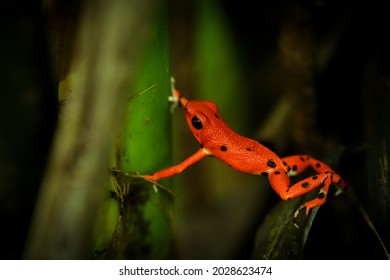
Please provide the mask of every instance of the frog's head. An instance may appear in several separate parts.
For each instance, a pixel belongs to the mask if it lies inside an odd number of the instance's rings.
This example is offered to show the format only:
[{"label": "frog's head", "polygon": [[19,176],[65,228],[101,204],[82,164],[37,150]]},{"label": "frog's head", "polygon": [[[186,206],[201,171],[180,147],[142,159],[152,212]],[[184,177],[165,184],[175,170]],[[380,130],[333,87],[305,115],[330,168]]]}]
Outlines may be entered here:
[{"label": "frog's head", "polygon": [[182,104],[185,110],[186,118],[189,127],[191,131],[197,140],[203,145],[207,140],[212,139],[219,130],[223,122],[219,114],[218,108],[216,104],[210,101],[204,101],[186,100],[185,104]]}]

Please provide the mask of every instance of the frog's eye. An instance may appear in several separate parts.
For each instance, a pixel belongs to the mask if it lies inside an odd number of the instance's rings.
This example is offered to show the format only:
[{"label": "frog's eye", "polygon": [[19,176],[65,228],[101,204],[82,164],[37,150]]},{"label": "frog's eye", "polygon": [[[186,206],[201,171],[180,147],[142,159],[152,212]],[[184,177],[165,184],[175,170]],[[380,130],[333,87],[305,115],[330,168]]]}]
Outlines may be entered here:
[{"label": "frog's eye", "polygon": [[192,124],[194,128],[199,130],[203,128],[203,125],[200,119],[196,116],[195,116],[193,117],[192,118]]}]

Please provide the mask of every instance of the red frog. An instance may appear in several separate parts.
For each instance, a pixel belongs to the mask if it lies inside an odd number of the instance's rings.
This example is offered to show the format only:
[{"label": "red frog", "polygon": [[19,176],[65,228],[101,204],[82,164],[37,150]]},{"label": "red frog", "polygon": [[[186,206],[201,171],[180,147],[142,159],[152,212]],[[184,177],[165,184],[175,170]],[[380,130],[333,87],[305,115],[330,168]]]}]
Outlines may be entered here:
[{"label": "red frog", "polygon": [[[178,104],[184,108],[188,125],[192,133],[201,146],[199,150],[180,164],[163,169],[151,175],[146,175],[140,176],[147,180],[154,182],[180,173],[190,166],[207,156],[215,157],[238,171],[258,175],[267,175],[271,186],[276,193],[284,200],[289,200],[305,194],[314,189],[320,187],[317,197],[303,204],[296,210],[294,217],[296,218],[302,209],[306,209],[307,216],[312,208],[320,206],[325,203],[328,191],[331,184],[336,184],[341,190],[346,185],[342,178],[323,162],[308,155],[295,155],[281,158],[274,152],[264,146],[257,141],[240,135],[233,131],[221,117],[216,104],[210,101],[189,100],[182,96],[173,86],[172,95],[169,99],[174,106]],[[288,177],[298,175],[309,167],[313,168],[318,174],[302,180],[292,185]]]}]

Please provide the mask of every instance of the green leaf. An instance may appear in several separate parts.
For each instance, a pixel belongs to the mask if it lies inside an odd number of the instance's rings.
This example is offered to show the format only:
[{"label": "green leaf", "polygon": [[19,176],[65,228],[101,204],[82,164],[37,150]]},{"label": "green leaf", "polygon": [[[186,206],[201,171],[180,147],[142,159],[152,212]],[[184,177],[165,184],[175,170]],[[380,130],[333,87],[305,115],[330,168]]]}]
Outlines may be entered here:
[{"label": "green leaf", "polygon": [[[123,122],[123,129],[114,153],[114,169],[122,171],[118,172],[114,171],[111,175],[112,192],[116,203],[112,203],[113,198],[107,198],[107,203],[114,209],[119,208],[118,214],[107,216],[116,210],[107,210],[103,215],[107,215],[106,220],[112,220],[105,225],[111,228],[112,236],[99,237],[107,243],[104,247],[104,242],[97,243],[97,250],[104,253],[103,258],[128,259],[162,259],[170,257],[172,245],[172,208],[173,194],[162,188],[153,188],[152,184],[144,180],[125,176],[123,172],[144,174],[149,174],[171,164],[171,118],[168,99],[170,92],[169,57],[167,5],[162,5],[155,22],[150,41],[144,51],[144,55],[136,79],[129,92],[128,105]],[[169,180],[162,181],[165,187],[169,186]],[[116,224],[113,229],[112,225],[113,218]],[[102,257],[98,253],[96,257]]]},{"label": "green leaf", "polygon": [[255,241],[253,248],[252,257],[255,259],[300,259],[303,257],[302,253],[313,221],[319,208],[312,209],[308,217],[306,218],[304,209],[300,212],[296,220],[294,222],[293,216],[298,207],[305,202],[313,198],[313,194],[311,193],[302,197],[294,199],[290,201],[280,201],[267,216],[257,231]]}]

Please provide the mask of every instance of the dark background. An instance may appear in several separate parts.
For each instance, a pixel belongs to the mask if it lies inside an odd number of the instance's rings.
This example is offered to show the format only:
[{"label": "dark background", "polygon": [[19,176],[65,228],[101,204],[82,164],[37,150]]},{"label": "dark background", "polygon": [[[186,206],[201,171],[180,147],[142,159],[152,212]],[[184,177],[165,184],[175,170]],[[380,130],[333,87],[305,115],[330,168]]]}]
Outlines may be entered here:
[{"label": "dark background", "polygon": [[[325,1],[273,1],[261,3],[250,1],[217,1],[229,27],[237,52],[246,89],[250,91],[244,98],[250,100],[247,110],[249,120],[245,129],[248,135],[255,135],[259,124],[257,120],[262,119],[267,115],[286,85],[296,91],[309,84],[316,97],[307,103],[300,95],[296,97],[299,105],[298,111],[314,107],[309,113],[314,122],[308,130],[305,121],[301,129],[307,131],[306,138],[288,136],[287,145],[280,145],[273,139],[263,139],[283,154],[314,152],[325,157],[327,152],[342,149],[344,154],[337,159],[337,166],[351,183],[357,204],[346,202],[348,210],[339,212],[332,207],[319,213],[306,246],[305,257],[316,259],[379,259],[386,258],[376,236],[358,210],[360,206],[365,209],[386,245],[390,241],[389,210],[389,168],[388,164],[389,118],[389,19],[384,1]],[[20,1],[9,2],[1,8],[0,26],[1,30],[0,127],[0,259],[18,259],[22,256],[31,217],[49,153],[58,113],[57,88],[60,76],[53,66],[50,54],[50,23],[48,13],[43,9],[41,1]],[[171,21],[171,46],[172,72],[188,95],[196,96],[196,73],[194,69],[194,45],[192,33],[196,27],[197,10],[196,1],[170,1]],[[294,47],[310,57],[310,62],[304,65],[283,64],[283,54],[280,42],[281,34],[293,34]],[[248,240],[232,255],[224,256],[228,258],[250,258],[252,241],[256,227],[264,215],[258,216],[251,226],[252,232],[246,234]],[[59,4],[60,9],[54,11],[54,15],[70,17],[77,23],[79,7],[70,2]],[[184,254],[184,258],[208,256]],[[278,199],[271,195],[270,204]],[[235,113],[226,111],[223,115],[228,116]],[[314,144],[306,146],[309,139]]]}]

